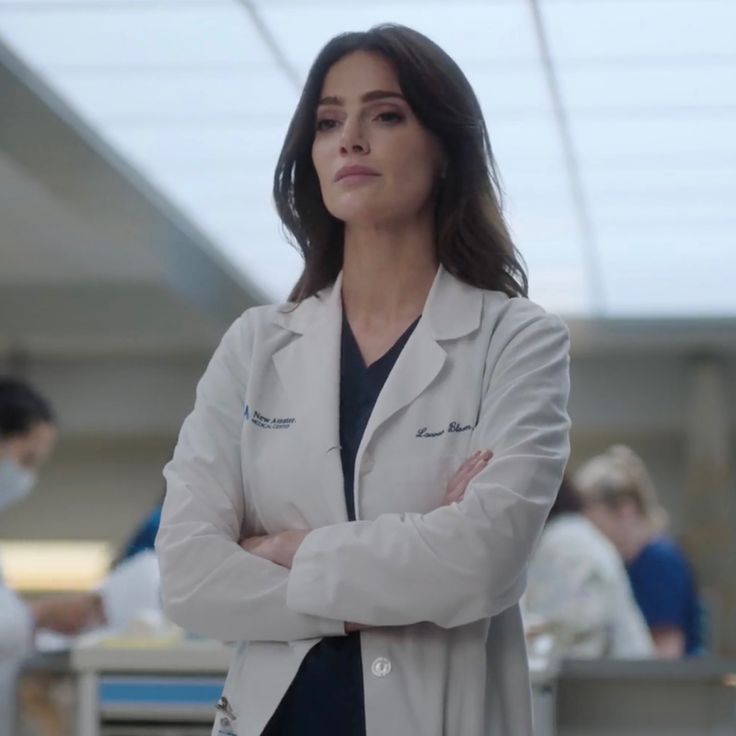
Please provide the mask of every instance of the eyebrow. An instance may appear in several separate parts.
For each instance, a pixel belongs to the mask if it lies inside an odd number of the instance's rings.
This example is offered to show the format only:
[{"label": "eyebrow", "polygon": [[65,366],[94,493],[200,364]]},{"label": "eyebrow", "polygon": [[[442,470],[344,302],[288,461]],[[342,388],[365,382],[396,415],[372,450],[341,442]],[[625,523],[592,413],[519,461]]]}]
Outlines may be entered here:
[{"label": "eyebrow", "polygon": [[[367,102],[389,98],[397,98],[406,101],[403,95],[394,91],[376,90],[366,93],[361,96],[361,102]],[[318,106],[325,105],[331,105],[344,106],[344,99],[337,96],[327,96],[318,101]]]}]

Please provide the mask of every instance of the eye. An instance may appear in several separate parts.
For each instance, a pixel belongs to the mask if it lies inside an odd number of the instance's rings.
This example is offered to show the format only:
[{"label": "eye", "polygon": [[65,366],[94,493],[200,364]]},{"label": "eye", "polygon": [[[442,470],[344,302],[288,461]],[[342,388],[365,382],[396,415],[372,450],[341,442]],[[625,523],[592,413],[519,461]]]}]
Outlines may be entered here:
[{"label": "eye", "polygon": [[[377,117],[378,118],[384,119],[384,122],[399,122],[403,121],[404,117],[400,114],[395,112],[387,112],[380,113]],[[394,120],[386,120],[387,117]]]},{"label": "eye", "polygon": [[333,128],[337,121],[332,119],[324,118],[316,121],[316,131],[322,131],[329,130]]}]

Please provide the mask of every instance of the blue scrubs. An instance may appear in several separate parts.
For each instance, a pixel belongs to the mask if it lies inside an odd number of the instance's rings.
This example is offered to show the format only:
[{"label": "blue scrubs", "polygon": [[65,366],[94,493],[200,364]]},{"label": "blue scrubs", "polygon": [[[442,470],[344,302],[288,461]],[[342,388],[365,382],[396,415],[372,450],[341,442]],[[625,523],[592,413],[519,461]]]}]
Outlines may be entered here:
[{"label": "blue scrubs", "polygon": [[[365,719],[360,632],[355,632],[343,637],[326,637],[310,650],[273,716],[261,736],[324,736],[331,734],[342,736],[365,736]],[[354,489],[354,471],[356,454],[369,418],[380,392],[391,370],[417,323],[418,318],[385,354],[367,367],[343,311],[340,390],[340,443],[345,497],[349,520],[355,520]]]},{"label": "blue scrubs", "polygon": [[160,525],[162,507],[158,506],[134,533],[133,537],[128,542],[125,550],[119,561],[121,562],[143,551],[149,550],[153,550],[156,536]]},{"label": "blue scrubs", "polygon": [[684,554],[672,540],[662,537],[651,541],[641,551],[638,556],[626,566],[634,595],[647,623],[650,628],[673,627],[682,631],[685,638],[685,655],[690,656],[702,653],[702,637],[699,600],[692,570]]}]

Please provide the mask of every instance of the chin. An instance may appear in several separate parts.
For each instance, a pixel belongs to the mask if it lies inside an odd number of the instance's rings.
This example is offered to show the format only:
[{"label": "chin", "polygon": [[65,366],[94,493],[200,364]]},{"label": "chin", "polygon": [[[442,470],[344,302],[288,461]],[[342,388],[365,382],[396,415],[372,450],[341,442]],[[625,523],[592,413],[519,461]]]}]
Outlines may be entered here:
[{"label": "chin", "polygon": [[350,225],[363,225],[375,224],[390,217],[390,214],[379,208],[366,206],[343,206],[328,209],[334,217]]}]

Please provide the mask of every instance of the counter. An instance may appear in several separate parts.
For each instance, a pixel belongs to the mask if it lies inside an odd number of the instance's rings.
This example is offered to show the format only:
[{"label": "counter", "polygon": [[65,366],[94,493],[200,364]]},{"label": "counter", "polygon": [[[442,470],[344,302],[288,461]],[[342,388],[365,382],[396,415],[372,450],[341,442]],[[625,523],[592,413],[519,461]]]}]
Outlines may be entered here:
[{"label": "counter", "polygon": [[[736,662],[706,659],[679,662],[565,661],[556,666],[533,666],[532,675],[537,736],[736,736]],[[68,672],[77,681],[77,724],[74,736],[114,736],[118,734],[154,734],[166,725],[177,724],[177,733],[210,734],[214,705],[219,697],[231,656],[231,648],[218,643],[201,641],[184,641],[173,646],[128,642],[125,646],[99,645],[60,655],[37,657],[32,666]]]},{"label": "counter", "polygon": [[563,661],[556,681],[556,723],[558,736],[681,736],[736,736],[736,662],[703,658],[674,662],[648,661],[635,662],[617,661]]}]

